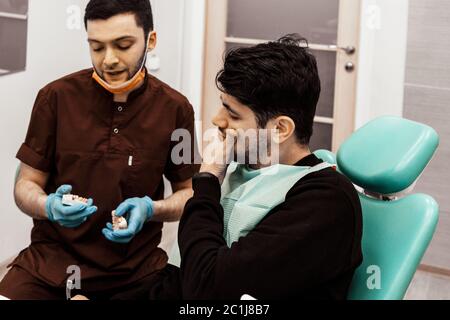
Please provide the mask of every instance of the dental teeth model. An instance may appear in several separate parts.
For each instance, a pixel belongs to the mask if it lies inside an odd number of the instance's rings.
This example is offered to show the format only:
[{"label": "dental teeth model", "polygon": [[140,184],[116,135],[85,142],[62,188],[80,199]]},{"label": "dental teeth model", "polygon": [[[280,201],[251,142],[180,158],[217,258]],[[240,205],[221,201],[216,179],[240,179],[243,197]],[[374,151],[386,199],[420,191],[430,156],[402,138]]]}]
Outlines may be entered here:
[{"label": "dental teeth model", "polygon": [[112,219],[113,229],[114,231],[119,230],[126,229],[127,227],[127,222],[125,218],[120,216],[116,216],[115,211],[116,210],[112,211]]},{"label": "dental teeth model", "polygon": [[88,199],[76,195],[68,194],[64,194],[62,198],[62,203],[65,205],[72,206],[76,204],[86,204],[88,201]]}]

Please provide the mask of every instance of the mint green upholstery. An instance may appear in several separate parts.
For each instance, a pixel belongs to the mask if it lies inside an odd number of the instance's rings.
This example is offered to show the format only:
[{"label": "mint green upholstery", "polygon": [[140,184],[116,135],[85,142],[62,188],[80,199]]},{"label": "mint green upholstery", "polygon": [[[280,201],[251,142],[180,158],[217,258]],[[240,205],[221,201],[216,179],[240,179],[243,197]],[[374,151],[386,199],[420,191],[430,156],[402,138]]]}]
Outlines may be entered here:
[{"label": "mint green upholstery", "polygon": [[336,158],[335,154],[330,151],[322,149],[318,150],[313,153],[320,159],[321,159],[326,162],[331,164],[336,165]]},{"label": "mint green upholstery", "polygon": [[413,184],[430,160],[438,145],[439,139],[437,134],[432,128],[406,119],[394,117],[382,117],[368,123],[357,131],[341,145],[337,155],[337,160],[340,170],[357,185],[369,190],[385,194],[392,194],[406,189]]},{"label": "mint green upholstery", "polygon": [[[413,194],[395,201],[382,201],[360,195],[361,204],[363,209],[363,238],[362,242],[363,252],[363,263],[357,270],[354,276],[349,293],[349,299],[362,300],[387,300],[393,300],[402,299],[431,240],[438,220],[438,206],[434,199],[424,194]],[[380,289],[375,288],[369,289],[370,282],[373,271],[370,270],[369,266],[378,266],[380,273]]]},{"label": "mint green upholstery", "polygon": [[[438,205],[432,197],[424,194],[413,194],[401,197],[401,192],[411,187],[423,171],[437,149],[439,139],[436,131],[425,125],[398,117],[381,117],[370,122],[358,130],[342,144],[337,154],[337,165],[340,172],[345,175],[356,185],[365,190],[359,194],[363,212],[363,263],[356,271],[349,292],[348,298],[357,300],[380,299],[402,299],[427,248],[435,231],[438,219]],[[316,154],[325,161],[330,161],[334,156],[320,149]]]}]

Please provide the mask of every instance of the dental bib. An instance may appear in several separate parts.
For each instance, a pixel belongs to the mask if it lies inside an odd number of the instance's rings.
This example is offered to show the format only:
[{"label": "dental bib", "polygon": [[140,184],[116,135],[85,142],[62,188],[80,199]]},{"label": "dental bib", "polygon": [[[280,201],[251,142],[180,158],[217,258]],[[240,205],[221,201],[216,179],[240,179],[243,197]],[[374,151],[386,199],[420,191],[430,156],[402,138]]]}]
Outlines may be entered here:
[{"label": "dental bib", "polygon": [[[301,179],[311,173],[317,172],[334,166],[328,163],[321,163],[313,167],[305,166],[294,166],[277,164],[272,166],[256,170],[249,169],[246,165],[243,165],[232,162],[229,167],[222,186],[222,195],[221,202],[224,212],[224,237],[228,247],[231,247],[232,243],[238,241],[240,237],[246,236],[271,210],[285,201],[285,197],[289,190]],[[181,263],[178,241],[176,242],[169,256],[169,263],[179,267]]]},{"label": "dental bib", "polygon": [[274,208],[285,201],[285,197],[288,191],[300,180],[307,175],[314,172],[320,171],[331,166],[329,163],[321,163],[313,167],[283,165],[279,164],[269,167],[257,170],[253,170],[244,165],[240,165],[232,163],[222,186],[222,197],[221,202],[224,212],[224,237],[229,247],[241,237],[245,236]]}]

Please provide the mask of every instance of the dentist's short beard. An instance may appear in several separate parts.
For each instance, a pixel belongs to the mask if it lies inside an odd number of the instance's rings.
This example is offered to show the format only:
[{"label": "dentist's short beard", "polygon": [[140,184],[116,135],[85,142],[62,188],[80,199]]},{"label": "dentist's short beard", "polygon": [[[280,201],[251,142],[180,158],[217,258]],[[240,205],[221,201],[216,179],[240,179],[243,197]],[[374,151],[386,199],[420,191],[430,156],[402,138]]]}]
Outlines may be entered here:
[{"label": "dentist's short beard", "polygon": [[[133,68],[133,72],[128,72],[128,76],[126,81],[128,81],[132,79],[137,73],[141,71],[141,65],[143,69],[144,66],[145,68],[145,64],[147,56],[147,50],[146,48],[144,52],[142,55],[139,60],[135,65]],[[104,72],[100,72],[94,65],[93,67],[95,71],[100,77],[103,81],[107,82],[104,75]]]},{"label": "dentist's short beard", "polygon": [[141,65],[144,69],[147,56],[147,50],[145,50],[143,54],[139,60],[134,67],[132,72],[128,74],[128,78],[127,81],[131,80],[137,73],[141,71]]}]

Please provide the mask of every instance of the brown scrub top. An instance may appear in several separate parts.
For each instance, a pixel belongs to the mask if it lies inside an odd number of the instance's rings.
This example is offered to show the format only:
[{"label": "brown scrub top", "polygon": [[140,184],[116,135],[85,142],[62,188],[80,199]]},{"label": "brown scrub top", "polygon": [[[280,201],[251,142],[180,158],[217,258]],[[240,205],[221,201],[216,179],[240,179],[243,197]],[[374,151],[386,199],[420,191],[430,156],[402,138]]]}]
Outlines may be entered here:
[{"label": "brown scrub top", "polygon": [[[154,200],[163,199],[163,173],[172,183],[190,179],[199,169],[199,165],[189,164],[176,165],[171,160],[171,150],[179,141],[171,142],[172,132],[178,128],[187,129],[194,138],[194,112],[187,99],[179,93],[151,75],[147,74],[143,85],[131,93],[126,103],[114,103],[113,96],[92,79],[92,68],[78,72],[53,82],[40,90],[35,103],[25,141],[17,152],[17,158],[27,165],[50,174],[45,190],[49,194],[55,192],[60,185],[69,184],[73,186],[72,193],[92,199],[99,210],[78,228],[66,228],[47,220],[35,220],[31,235],[31,245],[20,253],[12,264],[20,267],[52,286],[64,286],[68,276],[67,269],[70,265],[77,265],[81,268],[82,288],[99,290],[114,288],[137,281],[164,267],[167,261],[167,254],[158,247],[161,239],[162,223],[148,222],[129,244],[120,244],[109,241],[102,235],[102,229],[111,219],[111,211],[127,198],[149,196]],[[191,146],[195,143],[192,137]]]}]

